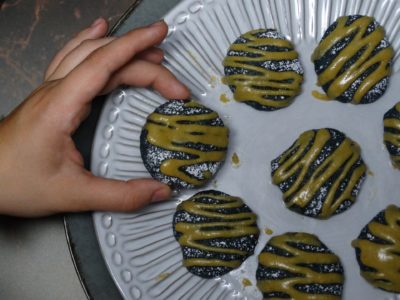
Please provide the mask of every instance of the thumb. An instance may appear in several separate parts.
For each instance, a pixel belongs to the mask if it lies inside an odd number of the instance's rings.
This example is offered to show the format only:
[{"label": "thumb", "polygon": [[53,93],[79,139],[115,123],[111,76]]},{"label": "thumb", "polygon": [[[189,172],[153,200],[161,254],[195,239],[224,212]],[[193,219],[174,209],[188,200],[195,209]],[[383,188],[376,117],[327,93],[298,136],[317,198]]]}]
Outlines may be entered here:
[{"label": "thumb", "polygon": [[78,192],[79,205],[78,210],[84,211],[91,210],[116,211],[127,212],[137,210],[151,203],[157,202],[169,199],[171,195],[171,191],[168,186],[153,179],[139,179],[126,181],[122,181],[102,178],[89,175],[90,178],[85,182],[81,181],[80,188],[75,192]]}]

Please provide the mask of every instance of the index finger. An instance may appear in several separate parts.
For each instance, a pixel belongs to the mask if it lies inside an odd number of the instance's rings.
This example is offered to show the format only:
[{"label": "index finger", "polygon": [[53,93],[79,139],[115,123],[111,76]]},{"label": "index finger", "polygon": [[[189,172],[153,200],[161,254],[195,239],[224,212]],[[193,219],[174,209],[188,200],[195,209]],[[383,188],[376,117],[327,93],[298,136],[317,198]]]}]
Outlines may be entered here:
[{"label": "index finger", "polygon": [[153,46],[161,43],[167,34],[168,28],[165,22],[160,21],[148,27],[139,28],[129,32],[123,36],[106,45],[96,50],[91,54],[79,65],[66,76],[61,82],[58,88],[62,94],[67,94],[70,102],[71,98],[83,104],[90,101],[101,91],[115,71],[116,71],[132,60],[135,55]]}]

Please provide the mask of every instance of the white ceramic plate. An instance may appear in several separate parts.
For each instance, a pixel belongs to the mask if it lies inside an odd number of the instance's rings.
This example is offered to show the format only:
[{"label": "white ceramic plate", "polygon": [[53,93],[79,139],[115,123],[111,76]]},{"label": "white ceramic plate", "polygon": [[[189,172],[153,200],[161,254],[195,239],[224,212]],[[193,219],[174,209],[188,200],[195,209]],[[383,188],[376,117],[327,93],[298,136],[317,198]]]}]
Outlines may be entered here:
[{"label": "white ceramic plate", "polygon": [[[123,296],[128,299],[261,299],[261,295],[255,286],[256,257],[270,237],[263,231],[270,228],[274,235],[290,231],[303,231],[315,234],[340,257],[345,269],[346,280],[343,299],[396,299],[395,295],[373,288],[360,275],[354,252],[350,244],[369,220],[390,203],[400,203],[400,172],[393,169],[383,143],[383,114],[400,99],[399,73],[400,21],[400,1],[390,0],[211,0],[187,0],[178,5],[165,18],[170,27],[170,34],[162,46],[166,55],[166,65],[193,91],[193,97],[220,113],[231,132],[228,159],[214,181],[203,189],[215,188],[233,195],[242,197],[259,216],[258,223],[262,231],[255,255],[249,258],[241,268],[215,280],[205,280],[190,274],[182,265],[180,249],[172,234],[172,218],[177,202],[186,199],[198,191],[187,191],[165,203],[148,207],[142,211],[130,214],[106,213],[94,213],[94,221],[101,249],[110,271]],[[372,173],[368,175],[355,205],[347,211],[326,221],[303,217],[285,208],[278,188],[271,184],[270,161],[291,145],[302,131],[322,127],[331,127],[341,130],[361,145],[363,157]],[[384,27],[396,53],[393,76],[386,94],[374,104],[355,106],[334,101],[325,102],[314,99],[311,94],[316,88],[316,79],[310,57],[313,50],[325,30],[338,16],[360,14],[374,16]],[[232,101],[225,103],[219,100],[222,93],[232,100],[231,91],[219,81],[223,73],[222,61],[229,45],[242,33],[255,28],[275,28],[292,40],[300,54],[305,73],[303,92],[289,108],[273,112],[259,112],[246,105]],[[139,136],[147,115],[165,100],[151,90],[126,88],[114,92],[107,101],[98,126],[92,156],[92,171],[99,176],[121,179],[149,177],[140,157]],[[241,158],[238,168],[229,161],[234,152]],[[243,287],[242,279],[250,279],[252,286]]]}]

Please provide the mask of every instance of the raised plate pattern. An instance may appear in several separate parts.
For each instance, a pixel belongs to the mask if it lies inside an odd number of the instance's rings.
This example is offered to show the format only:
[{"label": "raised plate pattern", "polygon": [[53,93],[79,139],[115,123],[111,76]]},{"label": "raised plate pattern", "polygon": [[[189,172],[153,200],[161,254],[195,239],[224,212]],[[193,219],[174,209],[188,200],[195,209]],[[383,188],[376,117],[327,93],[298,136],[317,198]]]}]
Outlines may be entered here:
[{"label": "raised plate pattern", "polygon": [[[227,161],[215,180],[207,188],[216,188],[245,199],[251,207],[259,213],[259,227],[269,233],[261,236],[255,253],[260,251],[271,233],[276,234],[297,230],[315,233],[335,252],[340,256],[346,272],[345,299],[381,299],[394,300],[400,297],[372,288],[359,276],[357,263],[350,242],[373,216],[387,205],[400,200],[398,185],[400,173],[391,167],[382,142],[382,116],[398,99],[400,88],[392,83],[399,80],[400,28],[400,1],[391,0],[184,0],[164,18],[169,25],[169,35],[162,45],[166,58],[165,65],[191,89],[193,96],[219,112],[231,130],[229,157],[235,152],[240,156],[240,167],[233,166]],[[111,274],[125,299],[262,299],[255,285],[256,256],[250,257],[241,268],[217,280],[205,280],[192,275],[182,266],[180,249],[172,234],[172,217],[177,203],[197,191],[186,191],[167,202],[148,207],[137,213],[124,214],[108,212],[94,213],[94,221],[101,249]],[[296,215],[284,208],[279,191],[270,182],[269,161],[290,145],[300,132],[308,129],[331,126],[343,131],[361,144],[364,157],[371,171],[356,204],[348,211],[327,221],[312,220]],[[331,102],[325,103],[312,98],[311,91],[316,89],[316,79],[310,59],[312,51],[326,29],[337,17],[349,14],[361,14],[373,16],[385,27],[387,35],[395,50],[392,81],[385,96],[376,103],[359,107]],[[254,28],[275,28],[292,40],[300,54],[305,73],[303,92],[289,108],[274,113],[258,112],[232,101],[224,103],[218,100],[223,95],[228,99],[232,98],[230,90],[219,82],[223,73],[222,61],[229,45],[242,33]],[[112,93],[105,105],[98,125],[93,148],[92,170],[96,175],[124,180],[149,176],[141,160],[139,136],[147,115],[166,100],[153,91],[139,88],[121,88]],[[242,285],[243,278],[250,280],[252,286]]]}]

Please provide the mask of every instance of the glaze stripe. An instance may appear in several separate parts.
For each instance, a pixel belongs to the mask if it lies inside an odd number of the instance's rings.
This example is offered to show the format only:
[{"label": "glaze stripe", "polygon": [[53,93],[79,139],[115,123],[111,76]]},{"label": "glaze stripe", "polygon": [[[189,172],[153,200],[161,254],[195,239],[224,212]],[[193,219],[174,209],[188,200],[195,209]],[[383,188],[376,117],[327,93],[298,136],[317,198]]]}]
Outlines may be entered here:
[{"label": "glaze stripe", "polygon": [[223,62],[225,70],[225,77],[223,77],[223,82],[231,87],[234,93],[235,101],[244,102],[258,109],[267,110],[274,110],[285,107],[292,103],[294,97],[300,93],[301,85],[303,78],[303,71],[298,60],[298,54],[291,43],[272,30],[263,30],[254,30],[244,34],[230,46],[228,53]]},{"label": "glaze stripe", "polygon": [[[374,88],[380,89],[379,84],[385,85],[391,72],[391,62],[394,54],[393,49],[385,37],[384,29],[371,17],[355,15],[357,16],[344,16],[339,18],[327,31],[312,55],[312,60],[315,64],[315,69],[318,76],[318,85],[323,87],[329,98],[338,100],[344,102],[350,102],[348,99],[351,98],[351,102],[355,104],[371,102],[369,92],[374,93]],[[380,92],[376,89],[376,93]]]},{"label": "glaze stripe", "polygon": [[[244,259],[253,253],[259,233],[256,221],[257,217],[243,202],[240,198],[232,196],[212,190],[199,193],[178,205],[177,210],[174,216],[174,235],[182,248],[184,259],[183,264],[196,274],[205,277],[211,277],[202,275],[201,268],[205,269],[209,268],[208,272],[218,272],[220,275],[240,266]],[[197,270],[191,270],[190,267],[197,267]],[[212,271],[213,267],[216,271]]]},{"label": "glaze stripe", "polygon": [[256,273],[257,285],[260,290],[263,294],[263,299],[282,299],[287,298],[299,300],[304,299],[340,299],[343,288],[343,269],[338,257],[329,250],[316,236],[305,233],[288,233],[271,238],[259,256],[259,266]]},{"label": "glaze stripe", "polygon": [[[228,140],[229,130],[224,125],[217,113],[208,109],[193,101],[187,102],[182,101],[181,112],[173,114],[159,110],[154,112],[148,116],[146,124],[143,129],[146,142],[163,150],[158,154],[162,157],[162,152],[167,151],[180,154],[165,159],[161,162],[160,171],[163,175],[173,177],[193,186],[199,186],[203,184],[213,176],[213,172],[199,168],[197,177],[190,173],[186,169],[206,163],[221,163],[225,158],[228,145]],[[142,151],[146,152],[146,145]]]},{"label": "glaze stripe", "polygon": [[366,172],[366,167],[362,160],[359,146],[339,131],[328,128],[304,132],[289,149],[271,163],[273,183],[279,186],[283,193],[284,200],[287,207],[312,217],[327,218],[346,209],[354,202],[360,186],[364,179]]},{"label": "glaze stripe", "polygon": [[360,273],[365,279],[373,285],[381,289],[392,292],[400,293],[400,208],[394,205],[389,205],[386,209],[377,214],[368,225],[364,227],[357,239],[352,242],[352,245],[355,249],[358,262],[360,266]]},{"label": "glaze stripe", "polygon": [[384,142],[389,153],[393,166],[400,169],[400,102],[399,102],[384,115]]}]

